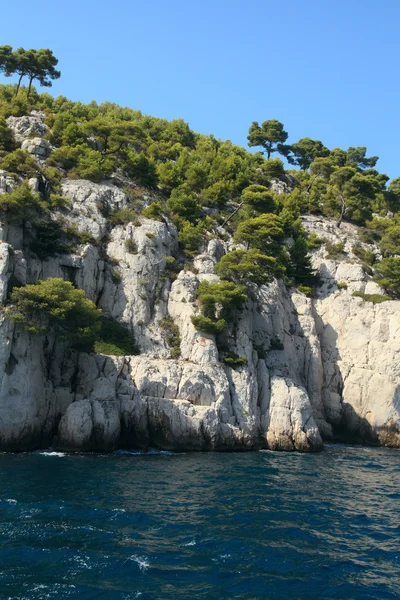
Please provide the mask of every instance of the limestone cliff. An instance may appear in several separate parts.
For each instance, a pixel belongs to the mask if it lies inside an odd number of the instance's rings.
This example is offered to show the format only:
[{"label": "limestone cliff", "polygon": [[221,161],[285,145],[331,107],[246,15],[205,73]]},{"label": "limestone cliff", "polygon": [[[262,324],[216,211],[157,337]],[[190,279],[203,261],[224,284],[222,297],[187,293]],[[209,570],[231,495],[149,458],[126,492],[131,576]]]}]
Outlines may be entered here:
[{"label": "limestone cliff", "polygon": [[[340,229],[326,219],[306,216],[303,226],[331,241],[345,243],[342,259],[329,259],[324,245],[314,252],[313,261],[322,279],[317,298],[311,299],[278,281],[252,289],[251,296],[226,334],[226,343],[232,351],[246,358],[246,364],[232,369],[220,361],[214,337],[196,331],[190,318],[199,312],[195,292],[200,280],[218,281],[213,267],[234,244],[226,231],[211,235],[193,263],[172,276],[169,266],[171,256],[180,264],[176,227],[166,218],[160,221],[141,218],[138,224],[119,225],[108,231],[105,213],[129,206],[120,185],[65,179],[62,192],[69,200],[67,219],[81,231],[103,240],[101,244],[81,244],[75,253],[44,260],[33,257],[26,245],[29,228],[3,227],[0,248],[0,294],[3,305],[10,287],[52,277],[68,278],[102,309],[104,314],[128,326],[141,353],[136,356],[118,357],[81,353],[50,336],[32,337],[8,320],[4,309],[0,325],[0,449],[21,450],[47,446],[74,451],[156,447],[177,450],[231,450],[260,449],[314,451],[322,448],[323,440],[343,440],[400,447],[400,301],[391,301],[375,305],[351,294],[355,291],[374,293],[379,290],[352,251],[356,238],[356,227],[344,223]],[[10,123],[27,150],[39,160],[52,150],[42,137],[46,128],[39,112],[29,117],[11,118]],[[160,321],[169,314],[180,331],[180,358],[173,359]],[[0,171],[0,193],[8,191],[13,181]],[[127,239],[132,241],[135,253],[128,250]]]}]

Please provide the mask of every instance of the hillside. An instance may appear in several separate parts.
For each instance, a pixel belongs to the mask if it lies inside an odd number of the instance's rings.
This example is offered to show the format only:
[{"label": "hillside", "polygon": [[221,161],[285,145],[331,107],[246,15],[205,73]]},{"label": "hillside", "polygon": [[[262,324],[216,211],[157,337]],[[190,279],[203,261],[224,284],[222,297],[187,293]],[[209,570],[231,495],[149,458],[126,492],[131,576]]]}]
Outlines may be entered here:
[{"label": "hillside", "polygon": [[[390,181],[375,168],[378,157],[367,157],[365,147],[327,150],[321,142],[306,138],[291,146],[282,144],[279,150],[296,169],[286,171],[281,161],[193,131],[181,120],[168,122],[108,103],[86,105],[32,91],[29,100],[23,88],[15,97],[15,86],[0,86],[0,209],[2,213],[0,256],[1,329],[0,334],[0,445],[3,450],[21,450],[49,446],[69,450],[112,450],[118,447],[203,450],[268,449],[312,451],[321,449],[325,439],[400,446],[399,383],[400,319],[400,179]],[[263,147],[260,127],[254,122],[249,133],[250,145]]]}]

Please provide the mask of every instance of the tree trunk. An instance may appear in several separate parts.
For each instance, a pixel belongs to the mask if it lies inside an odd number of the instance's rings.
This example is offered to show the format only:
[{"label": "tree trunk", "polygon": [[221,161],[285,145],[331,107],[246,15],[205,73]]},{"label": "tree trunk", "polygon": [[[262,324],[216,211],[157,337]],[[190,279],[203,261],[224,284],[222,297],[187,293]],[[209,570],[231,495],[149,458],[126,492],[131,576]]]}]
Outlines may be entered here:
[{"label": "tree trunk", "polygon": [[29,85],[28,89],[27,98],[29,98],[32,84],[34,78],[35,77],[31,76],[29,81]]},{"label": "tree trunk", "polygon": [[314,182],[319,176],[319,174],[318,174],[316,175],[315,175],[309,184],[306,189],[306,193],[309,193]]},{"label": "tree trunk", "polygon": [[341,212],[339,218],[336,223],[337,227],[340,228],[342,222],[345,214],[347,211],[347,209],[345,205],[345,200],[342,193],[341,195],[340,193],[341,203]]},{"label": "tree trunk", "polygon": [[21,74],[18,82],[16,91],[14,95],[15,96],[17,96],[18,93],[20,88],[21,82],[22,80],[24,75],[22,74]]},{"label": "tree trunk", "polygon": [[237,213],[244,203],[245,202],[241,202],[239,205],[231,214],[222,224],[221,227],[225,227],[223,226],[226,225],[233,216]]}]

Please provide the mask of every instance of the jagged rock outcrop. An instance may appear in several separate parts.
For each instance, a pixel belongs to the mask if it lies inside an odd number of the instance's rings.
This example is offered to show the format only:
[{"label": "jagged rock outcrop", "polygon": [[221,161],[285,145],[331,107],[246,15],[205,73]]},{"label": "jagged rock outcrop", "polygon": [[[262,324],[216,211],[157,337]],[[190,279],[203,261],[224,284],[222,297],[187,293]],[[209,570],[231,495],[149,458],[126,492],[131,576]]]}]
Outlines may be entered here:
[{"label": "jagged rock outcrop", "polygon": [[[225,253],[234,247],[231,239],[218,240],[211,237],[191,267],[174,274],[169,265],[180,262],[176,227],[167,219],[158,221],[141,218],[140,222],[108,227],[108,214],[129,207],[125,193],[113,184],[97,184],[81,180],[66,180],[61,191],[69,200],[66,222],[96,239],[96,244],[82,243],[74,254],[40,260],[30,253],[25,238],[27,230],[4,226],[0,248],[0,294],[4,303],[10,286],[49,277],[62,277],[73,281],[109,316],[125,324],[133,334],[141,355],[120,357],[81,353],[50,337],[31,337],[2,316],[0,328],[0,449],[22,450],[48,445],[70,451],[93,450],[110,451],[118,447],[202,450],[233,450],[260,449],[312,451],[321,449],[324,440],[342,439],[400,447],[400,302],[391,301],[375,306],[351,295],[353,291],[369,292],[377,287],[352,251],[356,238],[356,228],[344,223],[340,229],[324,218],[306,217],[304,227],[333,242],[344,242],[344,256],[329,259],[324,244],[312,256],[323,280],[317,298],[312,300],[278,282],[253,288],[246,304],[224,335],[227,347],[247,361],[236,369],[223,365],[213,336],[196,331],[190,318],[199,312],[195,293],[200,280],[218,281],[213,268]],[[166,314],[173,318],[180,332],[180,358],[173,360],[161,325]],[[40,120],[33,114],[22,121],[10,121],[18,135],[45,135],[34,128]],[[0,194],[13,184],[4,172],[0,172]]]},{"label": "jagged rock outcrop", "polygon": [[39,137],[24,139],[21,145],[21,149],[24,150],[33,155],[37,158],[42,160],[46,158],[50,155],[51,151],[51,146],[47,140]]},{"label": "jagged rock outcrop", "polygon": [[9,128],[13,131],[14,139],[18,142],[22,142],[27,139],[32,138],[43,138],[48,133],[49,129],[45,122],[45,112],[33,110],[30,114],[19,117],[9,116],[6,121]]}]

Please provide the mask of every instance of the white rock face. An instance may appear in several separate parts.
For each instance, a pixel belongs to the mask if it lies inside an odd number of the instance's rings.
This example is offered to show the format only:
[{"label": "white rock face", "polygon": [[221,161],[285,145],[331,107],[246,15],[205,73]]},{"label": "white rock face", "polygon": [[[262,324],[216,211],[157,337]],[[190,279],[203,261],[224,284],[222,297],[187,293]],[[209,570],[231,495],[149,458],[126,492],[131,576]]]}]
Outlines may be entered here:
[{"label": "white rock face", "polygon": [[400,366],[398,360],[400,349],[400,301],[391,301],[376,305],[358,298],[353,298],[346,294],[337,294],[317,303],[316,308],[320,317],[319,330],[321,343],[324,374],[323,396],[325,409],[331,423],[344,430],[344,437],[360,441],[379,442],[386,445],[400,446],[400,407],[399,400]]},{"label": "white rock face", "polygon": [[97,239],[102,237],[106,232],[106,219],[105,214],[112,210],[119,210],[123,208],[127,208],[128,203],[125,194],[118,188],[110,184],[98,184],[85,180],[66,180],[62,186],[62,195],[70,199],[70,211],[66,219],[74,225],[82,232],[88,233]]},{"label": "white rock face", "polygon": [[[329,258],[324,245],[313,253],[313,262],[320,272],[323,284],[315,301],[276,282],[253,289],[245,306],[223,336],[222,343],[246,362],[234,369],[223,364],[214,336],[196,331],[190,318],[200,312],[195,293],[201,280],[218,281],[213,268],[233,242],[210,239],[190,270],[182,270],[173,276],[171,266],[179,261],[177,231],[172,222],[147,220],[110,227],[106,219],[110,211],[130,207],[125,194],[116,185],[66,180],[61,192],[71,200],[66,219],[79,230],[104,241],[101,248],[88,243],[79,246],[75,254],[58,256],[44,261],[25,255],[24,231],[13,229],[4,232],[0,250],[0,303],[5,301],[10,281],[24,284],[52,276],[70,279],[103,309],[104,315],[122,322],[132,332],[141,355],[117,357],[80,353],[50,338],[32,338],[2,316],[0,327],[0,449],[26,449],[49,445],[69,451],[96,450],[111,451],[119,447],[200,450],[239,450],[263,448],[292,451],[315,451],[321,449],[324,440],[340,439],[400,447],[400,302],[391,301],[375,305],[353,296],[351,292],[382,293],[353,252],[357,237],[356,227],[344,223],[339,231],[329,220],[307,216],[305,226],[333,243],[343,242],[345,256]],[[171,316],[180,333],[180,358],[172,359],[164,328],[164,316]],[[0,190],[7,191],[7,176],[0,172]]]},{"label": "white rock face", "polygon": [[45,136],[50,129],[44,123],[46,116],[44,112],[38,111],[32,111],[29,115],[18,117],[11,116],[7,118],[7,126],[13,131],[14,137],[17,142],[22,142],[29,138],[41,138]]},{"label": "white rock face", "polygon": [[302,451],[317,450],[323,447],[322,440],[313,416],[313,411],[306,390],[295,386],[283,378],[279,377],[273,377],[271,383],[271,400],[268,412],[267,439],[270,449],[286,450],[290,451],[295,449]]},{"label": "white rock face", "polygon": [[26,151],[34,156],[39,159],[45,159],[50,155],[51,151],[51,146],[47,140],[39,137],[24,139],[21,145],[21,149]]}]

